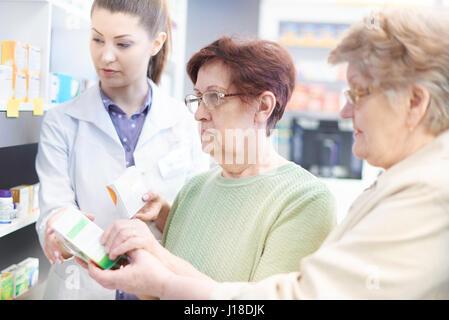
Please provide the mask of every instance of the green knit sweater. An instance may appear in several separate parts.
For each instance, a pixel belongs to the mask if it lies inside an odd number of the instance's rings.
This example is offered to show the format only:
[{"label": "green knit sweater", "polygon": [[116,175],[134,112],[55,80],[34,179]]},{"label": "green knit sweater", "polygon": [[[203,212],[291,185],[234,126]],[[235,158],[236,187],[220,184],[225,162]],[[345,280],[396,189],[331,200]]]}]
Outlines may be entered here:
[{"label": "green knit sweater", "polygon": [[247,178],[233,179],[222,178],[220,166],[193,178],[181,189],[174,202],[167,220],[163,236],[163,245],[174,254],[188,261],[199,270],[217,281],[257,281],[278,273],[286,273],[300,270],[301,259],[317,250],[336,224],[335,200],[324,184],[311,174],[296,164],[290,162],[279,168]]}]

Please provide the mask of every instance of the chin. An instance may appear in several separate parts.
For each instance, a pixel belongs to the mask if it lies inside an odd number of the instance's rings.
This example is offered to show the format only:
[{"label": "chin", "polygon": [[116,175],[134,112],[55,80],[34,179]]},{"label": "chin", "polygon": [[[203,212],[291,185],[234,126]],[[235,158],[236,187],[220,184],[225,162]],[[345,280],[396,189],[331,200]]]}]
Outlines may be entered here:
[{"label": "chin", "polygon": [[115,79],[109,78],[99,77],[101,83],[106,86],[112,88],[118,88],[123,87],[127,85],[123,80],[119,79]]},{"label": "chin", "polygon": [[358,158],[363,159],[367,159],[367,153],[365,149],[366,148],[362,148],[358,147],[357,143],[354,143],[352,147],[352,151],[354,155]]}]

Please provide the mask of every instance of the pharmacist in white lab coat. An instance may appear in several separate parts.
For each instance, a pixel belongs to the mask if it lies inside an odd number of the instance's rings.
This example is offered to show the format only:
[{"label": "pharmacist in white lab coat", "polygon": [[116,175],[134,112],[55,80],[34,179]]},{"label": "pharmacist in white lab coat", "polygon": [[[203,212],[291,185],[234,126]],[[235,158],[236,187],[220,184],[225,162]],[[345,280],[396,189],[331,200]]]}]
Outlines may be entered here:
[{"label": "pharmacist in white lab coat", "polygon": [[134,165],[147,173],[147,190],[153,189],[171,201],[186,181],[198,172],[208,169],[208,159],[202,152],[195,122],[183,104],[167,96],[157,85],[167,58],[167,38],[170,34],[168,11],[164,1],[149,0],[130,4],[130,2],[96,0],[93,5],[92,20],[91,54],[99,79],[99,84],[89,89],[76,99],[48,111],[43,122],[36,162],[36,167],[41,186],[39,195],[41,214],[36,225],[42,247],[52,265],[48,278],[44,299],[115,299],[115,291],[104,289],[91,279],[88,275],[60,245],[50,227],[60,209],[67,207],[77,208],[92,215],[96,224],[104,229],[116,219],[124,218],[116,209],[105,187],[115,181],[128,167]]}]

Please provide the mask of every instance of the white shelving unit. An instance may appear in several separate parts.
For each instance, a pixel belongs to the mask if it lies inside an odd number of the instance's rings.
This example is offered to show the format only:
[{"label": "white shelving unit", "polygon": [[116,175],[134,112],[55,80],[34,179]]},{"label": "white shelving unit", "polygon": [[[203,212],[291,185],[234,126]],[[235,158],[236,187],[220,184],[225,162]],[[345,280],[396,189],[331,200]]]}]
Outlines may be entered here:
[{"label": "white shelving unit", "polygon": [[16,219],[10,224],[0,224],[0,238],[1,238],[11,233],[21,229],[30,225],[36,222],[39,216],[39,214],[38,213],[34,213],[20,219]]}]

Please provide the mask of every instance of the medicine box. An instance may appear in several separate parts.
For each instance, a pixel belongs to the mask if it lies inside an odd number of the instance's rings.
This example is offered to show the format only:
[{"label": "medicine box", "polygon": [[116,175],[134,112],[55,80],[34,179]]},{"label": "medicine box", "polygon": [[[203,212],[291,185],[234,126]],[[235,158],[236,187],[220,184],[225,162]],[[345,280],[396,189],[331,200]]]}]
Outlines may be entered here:
[{"label": "medicine box", "polygon": [[20,185],[10,189],[12,193],[14,203],[17,203],[19,207],[18,206],[17,218],[22,218],[32,213],[34,197],[33,186],[27,185]]},{"label": "medicine box", "polygon": [[27,98],[27,76],[25,72],[14,72],[13,77],[13,98],[22,102],[25,102]]},{"label": "medicine box", "polygon": [[52,225],[56,235],[60,240],[66,249],[71,253],[77,256],[87,262],[91,260],[103,269],[110,269],[118,262],[120,257],[113,261],[109,259],[109,257],[100,241],[103,231],[103,230],[78,210],[71,208],[67,208],[54,222]]},{"label": "medicine box", "polygon": [[72,99],[72,77],[67,75],[53,73],[51,76],[51,86],[50,84],[51,92],[51,103],[62,103],[68,101]]},{"label": "medicine box", "polygon": [[29,44],[27,48],[28,50],[28,70],[30,74],[40,74],[41,70],[41,49],[38,47],[30,45]]},{"label": "medicine box", "polygon": [[4,273],[11,273],[13,276],[13,297],[15,298],[26,292],[28,289],[28,270],[26,266],[23,266],[14,264],[1,272]]},{"label": "medicine box", "polygon": [[145,173],[133,166],[127,168],[123,174],[114,182],[106,187],[111,197],[114,204],[122,217],[132,218],[145,204],[141,197],[148,191],[145,185]]},{"label": "medicine box", "polygon": [[39,276],[39,259],[30,257],[26,259],[18,264],[20,266],[24,266],[27,270],[28,288],[31,288],[37,285]]},{"label": "medicine box", "polygon": [[27,44],[19,41],[7,41],[3,40],[1,43],[1,64],[4,65],[12,66],[15,71],[20,71],[24,72],[28,70],[28,48]]},{"label": "medicine box", "polygon": [[6,273],[6,272],[0,274],[0,300],[12,300],[14,296],[14,283],[13,274],[11,273]]},{"label": "medicine box", "polygon": [[0,65],[0,104],[6,104],[8,100],[12,99],[13,95],[13,70],[12,66]]},{"label": "medicine box", "polygon": [[34,98],[35,99],[40,98],[40,78],[39,74],[35,73],[28,73],[27,76],[27,101],[32,102]]}]

